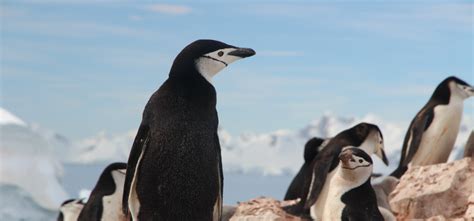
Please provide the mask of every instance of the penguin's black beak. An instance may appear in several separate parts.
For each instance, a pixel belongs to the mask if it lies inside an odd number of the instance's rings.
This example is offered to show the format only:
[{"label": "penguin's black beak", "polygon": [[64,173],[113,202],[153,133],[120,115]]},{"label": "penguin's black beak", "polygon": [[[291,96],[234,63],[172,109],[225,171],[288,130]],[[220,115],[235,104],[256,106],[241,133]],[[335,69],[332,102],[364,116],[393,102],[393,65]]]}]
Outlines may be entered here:
[{"label": "penguin's black beak", "polygon": [[244,58],[252,56],[256,54],[256,53],[253,49],[249,48],[236,48],[235,50],[228,53],[228,55],[236,56],[242,58]]},{"label": "penguin's black beak", "polygon": [[468,88],[469,92],[470,97],[471,96],[474,96],[474,87],[473,86],[469,86],[469,90]]}]

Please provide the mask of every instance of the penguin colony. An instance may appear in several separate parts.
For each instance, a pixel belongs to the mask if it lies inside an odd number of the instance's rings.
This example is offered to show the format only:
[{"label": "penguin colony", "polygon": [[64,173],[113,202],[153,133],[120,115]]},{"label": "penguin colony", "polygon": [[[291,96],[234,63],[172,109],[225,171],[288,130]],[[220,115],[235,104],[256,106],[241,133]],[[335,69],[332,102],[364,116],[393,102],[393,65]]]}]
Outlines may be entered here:
[{"label": "penguin colony", "polygon": [[[125,220],[190,220],[217,221],[222,219],[223,188],[224,184],[221,153],[217,132],[218,116],[216,109],[216,92],[211,79],[232,62],[255,55],[255,51],[249,48],[241,48],[213,40],[197,40],[184,48],[174,60],[168,78],[151,97],[146,105],[127,163],[114,163],[105,168],[87,201],[73,199],[65,201],[60,207],[57,221],[88,220],[92,221]],[[305,218],[317,220],[390,220],[394,218],[388,210],[377,205],[377,196],[371,184],[373,164],[370,154],[375,154],[387,165],[382,132],[376,125],[362,122],[330,138],[311,138],[304,147],[303,165],[290,184],[284,198],[286,200],[299,199],[297,204],[284,208],[287,212]],[[426,165],[446,162],[453,147],[460,126],[464,100],[474,95],[474,88],[462,80],[453,76],[447,78],[440,83],[427,103],[416,115],[409,126],[403,144],[399,166],[390,176],[400,178],[411,165]]]}]

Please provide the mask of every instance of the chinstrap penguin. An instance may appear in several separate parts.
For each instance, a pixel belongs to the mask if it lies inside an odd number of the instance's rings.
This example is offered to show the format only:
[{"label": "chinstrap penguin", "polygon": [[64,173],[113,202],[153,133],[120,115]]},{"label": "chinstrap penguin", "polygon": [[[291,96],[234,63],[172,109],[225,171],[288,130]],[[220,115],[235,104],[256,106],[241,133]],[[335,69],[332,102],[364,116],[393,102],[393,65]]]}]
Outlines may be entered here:
[{"label": "chinstrap penguin", "polygon": [[[388,166],[388,162],[384,150],[383,136],[379,128],[375,125],[367,123],[360,123],[348,129],[341,132],[331,139],[312,161],[310,166],[311,170],[311,174],[305,178],[304,186],[302,188],[303,191],[300,197],[300,201],[295,205],[284,209],[288,212],[295,215],[306,217],[310,215],[310,209],[317,210],[323,206],[326,199],[328,185],[326,181],[330,179],[334,173],[334,170],[339,163],[338,156],[344,147],[351,146],[357,147],[362,149],[369,153],[374,153]],[[317,212],[320,214],[323,212]]]},{"label": "chinstrap penguin", "polygon": [[337,158],[340,162],[335,170],[334,176],[329,181],[329,186],[327,196],[328,198],[325,203],[323,212],[321,216],[316,217],[311,214],[314,219],[325,221],[347,220],[362,221],[383,221],[384,219],[377,205],[375,193],[370,183],[370,179],[373,167],[373,163],[371,157],[362,149],[351,147],[345,147]]},{"label": "chinstrap penguin", "polygon": [[106,167],[100,176],[98,180],[78,218],[79,221],[125,221],[126,217],[122,209],[123,190],[127,165],[124,163],[113,163]]},{"label": "chinstrap penguin", "polygon": [[84,206],[82,199],[70,199],[63,202],[59,209],[59,214],[57,218],[57,221],[77,221],[80,213]]},{"label": "chinstrap penguin", "polygon": [[293,179],[289,186],[284,198],[284,200],[291,200],[299,198],[301,194],[304,181],[305,177],[311,176],[312,171],[310,167],[311,163],[318,153],[324,146],[326,144],[324,139],[316,137],[314,137],[307,141],[304,147],[304,155],[303,153],[304,162],[302,166],[299,171]]},{"label": "chinstrap penguin", "polygon": [[442,81],[435,90],[426,105],[419,111],[411,122],[406,134],[403,144],[399,166],[391,175],[395,177],[400,178],[406,171],[410,165],[425,165],[436,164],[446,162],[453,148],[460,126],[463,113],[463,101],[468,98],[474,95],[474,88],[459,78],[452,76]]},{"label": "chinstrap penguin", "polygon": [[220,220],[222,213],[223,173],[222,168],[221,151],[217,132],[218,122],[218,117],[216,109],[216,92],[211,78],[234,61],[255,55],[255,51],[248,48],[240,48],[213,40],[197,40],[187,46],[177,55],[170,70],[168,79],[162,85],[151,97],[145,107],[142,120],[133,144],[129,158],[125,183],[123,203],[124,212],[130,212],[132,220]]}]

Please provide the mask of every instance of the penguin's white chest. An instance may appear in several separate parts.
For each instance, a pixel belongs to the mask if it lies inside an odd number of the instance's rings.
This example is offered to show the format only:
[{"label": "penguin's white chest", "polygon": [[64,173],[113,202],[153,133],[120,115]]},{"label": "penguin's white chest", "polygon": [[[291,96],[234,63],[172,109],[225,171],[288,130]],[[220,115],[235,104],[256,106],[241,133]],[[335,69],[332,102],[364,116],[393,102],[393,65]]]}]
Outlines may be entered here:
[{"label": "penguin's white chest", "polygon": [[[125,221],[126,219],[122,211],[122,198],[123,194],[124,176],[118,177],[120,176],[116,176],[114,180],[115,181],[116,189],[114,193],[110,195],[104,196],[102,199],[103,210],[102,214],[101,221]],[[115,174],[112,175],[115,176]]]},{"label": "penguin's white chest", "polygon": [[343,194],[350,190],[345,184],[338,182],[341,180],[337,179],[333,179],[329,182],[329,186],[326,196],[327,194],[325,201],[324,209],[322,212],[322,217],[317,220],[326,221],[341,220],[342,214],[343,209],[345,208],[345,204],[341,201],[341,198]]},{"label": "penguin's white chest", "polygon": [[327,174],[326,180],[320,193],[316,202],[310,209],[310,214],[313,219],[318,220],[318,221],[323,219],[323,211],[325,211],[326,202],[329,196],[328,197],[328,193],[330,186],[330,182],[335,174],[336,170],[335,168],[334,170]]},{"label": "penguin's white chest", "polygon": [[447,105],[439,105],[434,108],[434,118],[430,126],[424,133],[419,147],[412,161],[412,165],[426,165],[446,162],[453,148],[460,126],[463,109],[463,102],[454,102]]},{"label": "penguin's white chest", "polygon": [[83,208],[83,205],[81,204],[77,204],[73,203],[70,205],[68,205],[63,208],[60,209],[63,214],[63,220],[66,221],[77,221],[78,218],[80,213]]}]

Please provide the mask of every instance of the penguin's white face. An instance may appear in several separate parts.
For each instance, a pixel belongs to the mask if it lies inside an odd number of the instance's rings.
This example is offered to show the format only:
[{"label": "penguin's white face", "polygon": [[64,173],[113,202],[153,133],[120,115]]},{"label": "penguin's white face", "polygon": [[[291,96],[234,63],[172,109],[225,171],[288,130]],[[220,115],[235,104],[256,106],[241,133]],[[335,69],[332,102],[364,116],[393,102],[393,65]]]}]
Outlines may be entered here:
[{"label": "penguin's white face", "polygon": [[80,200],[75,200],[66,204],[62,205],[60,208],[60,213],[62,213],[64,221],[77,220],[78,217],[80,213],[84,206],[85,205],[80,202],[82,200],[78,199]]},{"label": "penguin's white face", "polygon": [[367,152],[368,153],[373,153],[377,155],[386,165],[388,165],[388,161],[385,154],[384,149],[384,142],[382,136],[378,130],[372,130],[368,135],[364,142],[363,142],[359,148],[360,148]]},{"label": "penguin's white face", "polygon": [[[353,147],[345,147],[339,156],[340,162],[340,166],[343,176],[342,178],[346,180],[354,183],[361,184],[367,180],[370,176],[372,172],[373,168],[372,162],[370,162],[363,157],[354,152],[355,151]],[[358,149],[359,152],[364,150]],[[368,155],[366,154],[368,158]]]},{"label": "penguin's white face", "polygon": [[453,81],[449,83],[450,91],[452,92],[452,96],[456,96],[461,98],[462,99],[466,99],[472,96],[474,96],[474,88],[468,85],[460,84],[456,82]]},{"label": "penguin's white face", "polygon": [[384,149],[384,143],[383,138],[379,131],[377,131],[375,137],[376,137],[375,140],[376,144],[375,145],[375,153],[387,166],[388,164],[388,160],[385,154]]},{"label": "penguin's white face", "polygon": [[198,58],[195,62],[197,71],[209,82],[212,83],[212,78],[219,72],[230,64],[238,60],[255,54],[254,50],[242,48],[223,48],[225,49],[220,49],[203,55]]},{"label": "penguin's white face", "polygon": [[117,170],[113,170],[112,172],[112,176],[116,185],[121,185],[119,186],[123,185],[125,179],[126,173],[126,169],[119,169]]}]

